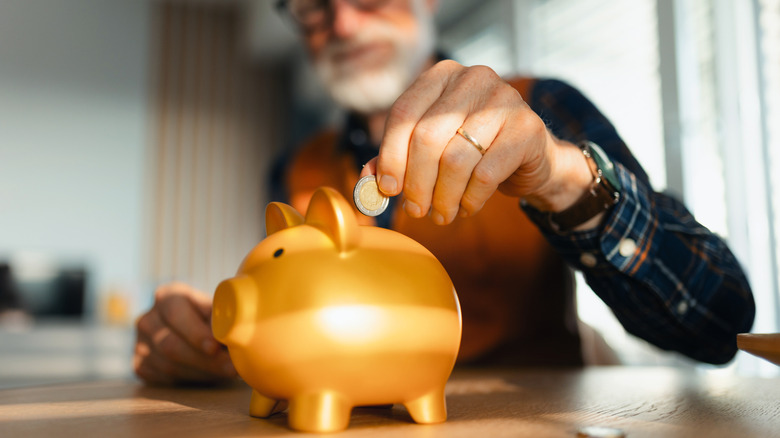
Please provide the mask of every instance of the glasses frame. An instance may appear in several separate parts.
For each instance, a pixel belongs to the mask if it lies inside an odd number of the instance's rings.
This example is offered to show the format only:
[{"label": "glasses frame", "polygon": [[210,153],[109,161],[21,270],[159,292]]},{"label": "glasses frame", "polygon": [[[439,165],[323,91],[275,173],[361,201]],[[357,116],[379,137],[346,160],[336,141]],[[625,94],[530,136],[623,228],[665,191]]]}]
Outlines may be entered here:
[{"label": "glasses frame", "polygon": [[[323,0],[322,2],[325,6],[325,18],[322,23],[313,26],[304,24],[303,22],[296,18],[290,9],[289,5],[291,0],[276,0],[275,4],[275,8],[278,14],[282,16],[284,20],[289,22],[296,27],[305,32],[314,32],[328,27],[332,24],[333,16],[333,0]],[[372,0],[370,5],[361,4],[361,0],[347,0],[351,5],[362,10],[370,10],[377,9],[385,5],[390,0]]]}]

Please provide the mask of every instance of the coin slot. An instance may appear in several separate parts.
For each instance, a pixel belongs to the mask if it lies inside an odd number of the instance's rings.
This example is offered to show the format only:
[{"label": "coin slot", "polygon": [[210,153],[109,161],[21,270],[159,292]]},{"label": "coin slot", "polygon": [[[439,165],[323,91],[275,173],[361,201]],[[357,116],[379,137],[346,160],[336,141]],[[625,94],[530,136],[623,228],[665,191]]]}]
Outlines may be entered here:
[{"label": "coin slot", "polygon": [[273,257],[276,258],[280,257],[283,254],[284,250],[283,248],[279,248],[274,252]]}]

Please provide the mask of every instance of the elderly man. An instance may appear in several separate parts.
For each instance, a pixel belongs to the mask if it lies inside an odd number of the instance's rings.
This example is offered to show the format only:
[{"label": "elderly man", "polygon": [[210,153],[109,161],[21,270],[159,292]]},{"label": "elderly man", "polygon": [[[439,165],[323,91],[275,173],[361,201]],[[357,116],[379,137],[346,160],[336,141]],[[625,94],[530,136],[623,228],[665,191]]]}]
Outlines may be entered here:
[{"label": "elderly man", "polygon": [[[340,132],[324,132],[311,139],[286,162],[282,185],[288,202],[303,212],[314,189],[327,184],[349,197],[358,177],[375,173],[381,191],[393,197],[389,210],[376,218],[362,217],[364,223],[392,228],[415,239],[432,251],[449,271],[461,299],[464,328],[459,363],[481,365],[574,365],[583,364],[569,267],[582,270],[593,289],[611,308],[628,331],[660,347],[711,363],[727,363],[736,352],[735,333],[749,330],[755,313],[751,290],[735,258],[719,238],[697,223],[680,203],[651,189],[647,176],[611,125],[582,94],[560,81],[520,78],[506,81],[486,66],[466,67],[434,54],[433,0],[282,0],[279,7],[296,21],[316,70],[335,101],[350,111]],[[159,288],[154,307],[138,321],[135,372],[147,382],[217,381],[234,375],[229,358],[209,334],[210,303],[206,296],[182,283]]]}]

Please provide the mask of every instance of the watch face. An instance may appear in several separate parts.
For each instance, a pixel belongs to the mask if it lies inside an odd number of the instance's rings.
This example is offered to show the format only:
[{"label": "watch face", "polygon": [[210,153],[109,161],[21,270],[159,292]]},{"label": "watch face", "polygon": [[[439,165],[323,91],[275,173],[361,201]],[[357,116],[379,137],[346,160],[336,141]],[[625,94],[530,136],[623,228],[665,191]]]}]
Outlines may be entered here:
[{"label": "watch face", "polygon": [[605,179],[619,192],[620,192],[622,188],[613,163],[611,160],[601,147],[592,142],[588,142],[588,146],[591,152],[592,157],[601,171]]}]

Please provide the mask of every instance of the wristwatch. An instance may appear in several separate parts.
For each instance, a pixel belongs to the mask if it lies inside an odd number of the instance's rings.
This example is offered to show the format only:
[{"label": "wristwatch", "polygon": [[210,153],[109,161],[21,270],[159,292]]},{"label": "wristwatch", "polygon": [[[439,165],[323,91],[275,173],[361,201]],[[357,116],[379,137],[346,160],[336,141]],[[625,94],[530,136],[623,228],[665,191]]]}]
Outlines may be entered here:
[{"label": "wristwatch", "polygon": [[[573,205],[562,211],[549,213],[548,220],[551,228],[559,232],[566,232],[607,210],[617,203],[620,199],[621,185],[614,166],[612,162],[604,151],[596,143],[585,141],[580,144],[580,148],[590,167],[594,178],[589,188]],[[591,163],[595,164],[595,168]]]}]

